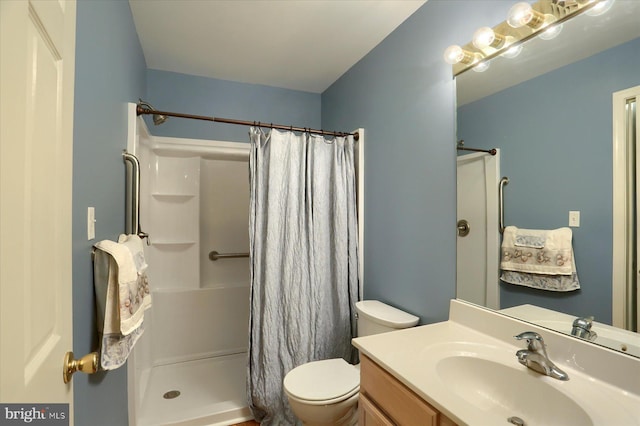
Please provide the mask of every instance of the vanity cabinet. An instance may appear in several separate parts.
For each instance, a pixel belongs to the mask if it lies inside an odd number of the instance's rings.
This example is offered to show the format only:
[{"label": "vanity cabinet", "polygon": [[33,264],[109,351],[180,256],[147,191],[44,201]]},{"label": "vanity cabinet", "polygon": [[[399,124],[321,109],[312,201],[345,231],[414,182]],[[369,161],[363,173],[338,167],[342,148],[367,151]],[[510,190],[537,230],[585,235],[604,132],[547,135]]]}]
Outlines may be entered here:
[{"label": "vanity cabinet", "polygon": [[390,426],[394,425],[407,426],[455,426],[455,423],[425,401],[397,379],[366,356],[361,355],[361,374],[359,410],[359,426]]}]

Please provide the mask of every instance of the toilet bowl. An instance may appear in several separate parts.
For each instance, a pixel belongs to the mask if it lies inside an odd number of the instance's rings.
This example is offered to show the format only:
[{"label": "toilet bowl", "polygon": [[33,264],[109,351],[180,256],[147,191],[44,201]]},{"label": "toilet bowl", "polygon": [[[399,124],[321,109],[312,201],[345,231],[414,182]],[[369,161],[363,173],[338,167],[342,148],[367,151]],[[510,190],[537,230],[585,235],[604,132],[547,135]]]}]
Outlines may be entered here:
[{"label": "toilet bowl", "polygon": [[350,425],[355,424],[357,403],[359,388],[359,366],[351,365],[341,358],[316,361],[307,363],[293,369],[285,377],[283,385],[294,414],[306,425]]},{"label": "toilet bowl", "polygon": [[[310,362],[299,366],[291,370],[284,378],[283,387],[295,416],[305,425],[310,426],[345,426],[357,424],[357,407],[360,381],[359,366],[350,364],[341,358],[337,358]],[[372,335],[415,326],[420,318],[378,301],[369,300],[356,303],[358,331],[358,336]]]}]

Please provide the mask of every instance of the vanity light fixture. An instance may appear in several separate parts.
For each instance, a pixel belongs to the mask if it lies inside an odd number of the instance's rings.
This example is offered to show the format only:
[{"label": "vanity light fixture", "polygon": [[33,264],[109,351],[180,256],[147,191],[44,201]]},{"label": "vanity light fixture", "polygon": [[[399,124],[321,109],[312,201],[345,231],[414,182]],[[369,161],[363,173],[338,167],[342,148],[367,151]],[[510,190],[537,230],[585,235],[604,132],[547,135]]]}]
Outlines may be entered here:
[{"label": "vanity light fixture", "polygon": [[477,54],[463,49],[458,45],[451,45],[445,50],[444,54],[444,58],[445,62],[453,65],[454,64],[460,63],[468,65],[472,64],[476,62],[480,59]]},{"label": "vanity light fixture", "polygon": [[506,37],[502,35],[497,33],[491,28],[486,26],[480,28],[474,33],[472,41],[473,45],[480,49],[484,49],[490,47],[498,49],[504,46],[507,39]]},{"label": "vanity light fixture", "polygon": [[539,38],[546,40],[550,40],[558,36],[562,29],[562,23],[547,27],[557,19],[551,14],[544,14],[533,9],[531,5],[525,2],[521,2],[514,5],[510,10],[508,14],[507,23],[514,28],[519,28],[526,25],[535,30],[540,29]]},{"label": "vanity light fixture", "polygon": [[517,56],[522,50],[525,42],[535,37],[547,40],[553,39],[561,32],[564,22],[584,12],[589,15],[598,16],[609,10],[615,0],[537,0],[533,4],[523,1],[517,3],[512,6],[505,21],[493,27],[484,26],[475,31],[472,41],[463,46],[453,45],[448,47],[445,51],[444,58],[447,63],[451,64],[454,77],[470,69],[481,72],[487,69],[491,60],[499,56],[510,58]]},{"label": "vanity light fixture", "polygon": [[519,28],[526,25],[534,29],[540,28],[546,23],[547,19],[545,15],[533,9],[529,3],[523,2],[518,2],[508,11],[507,23],[514,28]]}]

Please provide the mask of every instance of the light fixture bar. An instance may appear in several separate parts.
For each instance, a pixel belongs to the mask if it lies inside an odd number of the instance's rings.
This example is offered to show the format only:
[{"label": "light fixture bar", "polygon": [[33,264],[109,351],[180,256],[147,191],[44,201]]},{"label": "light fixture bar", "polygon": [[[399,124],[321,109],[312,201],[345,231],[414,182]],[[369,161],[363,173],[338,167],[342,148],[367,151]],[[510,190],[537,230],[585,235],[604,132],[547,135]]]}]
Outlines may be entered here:
[{"label": "light fixture bar", "polygon": [[505,21],[490,29],[499,37],[503,37],[513,41],[510,43],[503,42],[497,47],[499,42],[493,41],[496,46],[489,44],[484,48],[479,48],[472,42],[468,43],[460,48],[466,53],[479,55],[477,60],[470,63],[466,63],[462,61],[452,64],[453,75],[457,76],[483,63],[487,63],[493,59],[503,54],[508,50],[522,45],[545,31],[558,27],[563,23],[579,15],[592,9],[602,3],[611,0],[599,0],[574,3],[579,6],[572,10],[567,10],[567,13],[562,16],[557,15],[551,6],[557,3],[552,0],[540,0],[531,6],[535,9],[534,18],[539,15],[544,16],[548,14],[552,14],[555,20],[549,24],[533,28],[529,25],[525,24],[519,28],[513,28]]}]

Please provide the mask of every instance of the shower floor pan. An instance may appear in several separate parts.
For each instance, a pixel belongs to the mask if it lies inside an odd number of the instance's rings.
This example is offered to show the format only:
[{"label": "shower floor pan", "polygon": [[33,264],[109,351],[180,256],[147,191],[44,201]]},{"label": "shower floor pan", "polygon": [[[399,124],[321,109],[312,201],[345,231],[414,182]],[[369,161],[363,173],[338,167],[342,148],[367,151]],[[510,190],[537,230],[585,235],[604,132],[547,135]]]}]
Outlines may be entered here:
[{"label": "shower floor pan", "polygon": [[[150,372],[145,394],[140,411],[138,426],[219,426],[228,425],[252,419],[246,400],[246,364],[247,354],[243,353],[153,367]],[[164,397],[167,393],[174,398]],[[177,390],[179,395],[175,395]]]}]

